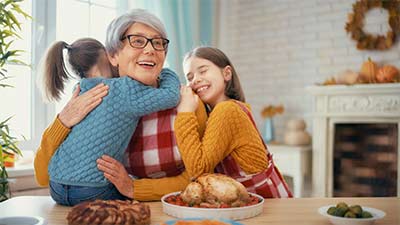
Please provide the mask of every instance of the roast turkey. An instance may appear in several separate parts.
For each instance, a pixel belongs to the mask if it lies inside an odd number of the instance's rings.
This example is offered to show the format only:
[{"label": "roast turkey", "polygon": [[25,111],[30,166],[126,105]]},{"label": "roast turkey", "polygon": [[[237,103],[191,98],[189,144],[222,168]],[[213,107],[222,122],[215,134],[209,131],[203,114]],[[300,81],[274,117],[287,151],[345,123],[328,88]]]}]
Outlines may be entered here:
[{"label": "roast turkey", "polygon": [[194,182],[191,182],[181,194],[182,200],[190,205],[194,205],[199,204],[202,206],[217,207],[222,204],[226,204],[230,207],[236,207],[240,206],[245,205],[250,201],[250,197],[245,187],[239,182],[228,176],[221,174],[203,174],[197,178]]}]

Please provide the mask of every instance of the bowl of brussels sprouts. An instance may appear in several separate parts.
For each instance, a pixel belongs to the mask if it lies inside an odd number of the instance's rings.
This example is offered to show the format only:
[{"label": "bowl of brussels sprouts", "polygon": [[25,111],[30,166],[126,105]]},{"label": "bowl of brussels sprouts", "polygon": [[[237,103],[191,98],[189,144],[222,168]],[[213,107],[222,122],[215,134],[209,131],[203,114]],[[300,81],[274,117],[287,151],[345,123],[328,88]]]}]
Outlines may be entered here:
[{"label": "bowl of brussels sprouts", "polygon": [[344,202],[340,202],[335,205],[329,205],[318,208],[318,213],[328,218],[331,223],[335,225],[372,225],[375,221],[384,217],[386,213],[381,210],[369,207],[363,207],[359,205],[349,205]]}]

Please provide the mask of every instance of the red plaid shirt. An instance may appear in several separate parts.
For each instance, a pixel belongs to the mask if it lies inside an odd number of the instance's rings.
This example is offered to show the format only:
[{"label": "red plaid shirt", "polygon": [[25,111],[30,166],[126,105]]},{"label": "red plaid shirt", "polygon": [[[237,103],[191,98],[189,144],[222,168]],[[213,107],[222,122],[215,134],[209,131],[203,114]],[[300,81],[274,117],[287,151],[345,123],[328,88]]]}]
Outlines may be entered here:
[{"label": "red plaid shirt", "polygon": [[142,117],[138,123],[138,125],[125,153],[127,160],[124,163],[129,174],[141,178],[157,178],[169,176],[175,176],[181,174],[184,170],[184,166],[176,142],[175,135],[173,130],[175,118],[177,113],[176,108],[166,110],[153,113]]},{"label": "red plaid shirt", "polygon": [[[258,194],[266,198],[281,198],[294,197],[289,189],[287,184],[276,166],[274,165],[272,155],[268,152],[267,147],[263,141],[263,143],[266,149],[269,163],[267,169],[256,174],[247,174],[242,170],[237,162],[229,155],[220,163],[215,167],[215,172],[225,174],[229,176],[242,183],[246,188],[250,192]],[[249,117],[255,127],[256,126],[252,116],[248,109],[239,102],[235,101],[246,113]],[[263,138],[260,136],[261,140]]]}]

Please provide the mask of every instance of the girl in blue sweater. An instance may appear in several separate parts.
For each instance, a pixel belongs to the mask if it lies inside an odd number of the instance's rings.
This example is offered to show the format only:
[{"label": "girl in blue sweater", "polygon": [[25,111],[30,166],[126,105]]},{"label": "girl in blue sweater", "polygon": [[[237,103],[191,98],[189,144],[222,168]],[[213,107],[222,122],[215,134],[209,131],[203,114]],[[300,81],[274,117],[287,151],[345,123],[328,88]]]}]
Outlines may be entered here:
[{"label": "girl in blue sweater", "polygon": [[[138,48],[142,48],[144,53],[134,65],[143,69],[143,73],[132,73],[120,74],[120,78],[104,78],[113,76],[112,68],[109,61],[104,46],[96,40],[88,38],[80,39],[69,46],[66,42],[56,42],[49,50],[46,56],[44,81],[46,89],[45,93],[48,99],[59,99],[64,87],[64,82],[70,77],[66,69],[62,52],[67,49],[69,62],[73,71],[81,77],[80,86],[80,93],[84,93],[102,82],[109,87],[108,95],[103,98],[102,103],[98,106],[82,121],[73,127],[70,133],[51,159],[49,166],[50,184],[50,193],[53,199],[59,204],[72,206],[83,201],[98,199],[125,199],[97,168],[96,160],[104,154],[109,155],[121,161],[125,150],[141,116],[154,112],[174,107],[179,101],[179,80],[176,74],[168,69],[164,69],[157,62],[155,51],[167,51],[168,41],[165,37],[147,38],[142,36],[128,35],[124,38],[127,45]],[[134,27],[148,33],[155,32],[151,27],[147,27],[140,23],[136,23]],[[159,87],[157,88],[148,85],[152,79],[159,79]],[[156,77],[149,76],[154,73]],[[110,58],[112,64],[114,58]]]}]

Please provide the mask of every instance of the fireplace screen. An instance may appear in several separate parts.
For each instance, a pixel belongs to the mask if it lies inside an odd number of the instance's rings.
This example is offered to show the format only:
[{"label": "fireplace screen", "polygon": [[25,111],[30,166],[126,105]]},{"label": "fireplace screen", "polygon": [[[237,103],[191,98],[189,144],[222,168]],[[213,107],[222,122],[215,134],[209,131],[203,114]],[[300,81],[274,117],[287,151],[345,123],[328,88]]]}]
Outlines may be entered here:
[{"label": "fireplace screen", "polygon": [[345,124],[335,124],[335,128],[333,152],[334,160],[333,167],[333,196],[338,197],[380,197],[397,196],[397,179],[398,173],[397,169],[398,149],[398,127],[397,123],[352,124],[347,123]]}]

